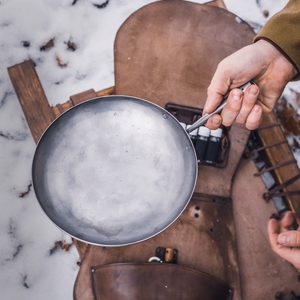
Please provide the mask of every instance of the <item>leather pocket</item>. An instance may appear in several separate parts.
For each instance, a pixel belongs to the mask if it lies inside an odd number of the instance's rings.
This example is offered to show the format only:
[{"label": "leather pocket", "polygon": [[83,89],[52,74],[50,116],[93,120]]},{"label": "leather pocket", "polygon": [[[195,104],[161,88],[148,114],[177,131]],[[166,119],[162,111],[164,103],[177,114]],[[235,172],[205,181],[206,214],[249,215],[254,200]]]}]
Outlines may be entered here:
[{"label": "leather pocket", "polygon": [[232,298],[232,289],[225,283],[203,272],[186,267],[174,264],[158,263],[116,263],[92,268],[92,277],[94,297],[98,300],[165,300],[169,299],[174,300],[228,300]]}]

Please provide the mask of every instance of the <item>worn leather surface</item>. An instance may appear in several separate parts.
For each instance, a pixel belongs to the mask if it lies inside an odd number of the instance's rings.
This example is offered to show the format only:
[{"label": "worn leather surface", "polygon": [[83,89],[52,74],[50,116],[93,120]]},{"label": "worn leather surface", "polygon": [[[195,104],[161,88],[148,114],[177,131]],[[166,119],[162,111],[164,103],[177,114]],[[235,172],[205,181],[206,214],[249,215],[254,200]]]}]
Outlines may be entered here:
[{"label": "worn leather surface", "polygon": [[132,262],[143,263],[155,254],[155,250],[157,246],[174,248],[178,250],[178,264],[184,266],[205,272],[227,283],[234,288],[234,299],[239,299],[239,292],[240,288],[238,263],[236,253],[236,242],[231,203],[229,199],[210,198],[201,196],[194,196],[187,208],[177,221],[162,233],[155,237],[141,243],[124,247],[109,248],[93,246],[89,246],[81,265],[79,273],[77,277],[74,289],[74,298],[80,300],[94,300],[92,289],[90,271],[91,266],[111,264],[112,263],[128,263]]},{"label": "worn leather surface", "polygon": [[[179,0],[165,0],[152,3],[134,13],[120,28],[115,41],[115,62],[116,94],[125,94],[141,97],[156,103],[164,107],[168,102],[199,108],[204,106],[207,86],[219,61],[229,54],[249,43],[254,35],[249,26],[234,15],[223,9]],[[230,131],[231,147],[227,168],[219,169],[203,166],[199,168],[199,175],[195,194],[187,209],[177,221],[161,234],[140,244],[119,248],[108,248],[89,246],[81,265],[74,289],[74,299],[89,300],[94,299],[91,286],[90,266],[121,262],[144,262],[154,254],[155,248],[159,246],[175,248],[179,251],[179,264],[206,272],[226,282],[235,289],[234,300],[240,299],[240,283],[235,234],[230,197],[233,177],[246,143],[249,132],[240,126],[233,126]],[[210,197],[202,197],[203,194],[214,195]]]},{"label": "worn leather surface", "polygon": [[271,248],[268,240],[267,229],[267,223],[269,218],[276,210],[272,202],[266,202],[262,196],[266,189],[260,177],[253,176],[257,171],[255,164],[250,160],[243,159],[237,171],[233,185],[233,212],[236,229],[240,272],[242,292],[242,300],[250,300],[275,299],[275,294],[279,292],[284,292],[284,299],[295,299],[291,297],[291,291],[295,291],[298,296],[300,294],[299,272],[286,261],[281,258],[274,253]]},{"label": "worn leather surface", "polygon": [[[217,65],[223,58],[252,41],[254,34],[249,25],[244,22],[233,14],[223,9],[207,5],[203,5],[181,0],[166,0],[152,3],[140,9],[128,18],[118,31],[115,42],[115,79],[116,83],[115,90],[116,94],[124,94],[136,96],[147,99],[164,107],[168,103],[179,104],[199,108],[203,108],[206,98],[206,91]],[[217,170],[212,167],[200,166],[196,192],[230,197],[232,178],[237,166],[249,133],[245,128],[235,124],[230,130],[231,148],[227,168]]]},{"label": "worn leather surface", "polygon": [[135,264],[124,263],[122,264],[112,264],[94,268],[92,274],[94,291],[96,300],[165,300],[169,299],[176,300],[228,300],[231,293],[228,285],[205,273],[193,269],[172,264],[151,263]]}]

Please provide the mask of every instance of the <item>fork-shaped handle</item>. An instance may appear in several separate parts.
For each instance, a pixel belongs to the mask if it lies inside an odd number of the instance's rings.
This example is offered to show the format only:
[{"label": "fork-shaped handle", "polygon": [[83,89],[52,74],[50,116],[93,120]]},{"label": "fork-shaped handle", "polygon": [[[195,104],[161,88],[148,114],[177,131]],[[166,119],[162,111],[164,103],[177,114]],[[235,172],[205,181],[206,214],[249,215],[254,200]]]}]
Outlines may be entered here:
[{"label": "fork-shaped handle", "polygon": [[[208,114],[203,115],[201,118],[196,121],[187,129],[185,130],[189,133],[193,131],[206,123],[208,119],[212,116],[221,112],[225,105],[226,105],[228,96],[225,96],[222,101],[220,105],[216,108],[216,110]],[[250,86],[255,83],[253,81],[249,81],[249,82],[240,87],[240,88],[243,92]]]}]

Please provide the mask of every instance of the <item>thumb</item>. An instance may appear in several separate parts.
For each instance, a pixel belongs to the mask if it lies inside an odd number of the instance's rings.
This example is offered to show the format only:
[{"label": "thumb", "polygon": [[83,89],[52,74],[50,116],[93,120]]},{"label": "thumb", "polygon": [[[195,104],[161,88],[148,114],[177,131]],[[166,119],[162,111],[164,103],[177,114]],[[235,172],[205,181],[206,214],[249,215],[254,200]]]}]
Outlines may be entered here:
[{"label": "thumb", "polygon": [[295,231],[289,231],[279,234],[278,239],[278,243],[284,246],[291,247],[300,247],[300,231],[299,231],[293,230]]},{"label": "thumb", "polygon": [[221,62],[218,66],[216,71],[207,90],[207,99],[204,107],[203,114],[212,112],[212,111],[216,109],[217,107],[221,102],[223,98],[228,92],[231,83],[230,78],[228,75],[229,73],[226,68]]}]

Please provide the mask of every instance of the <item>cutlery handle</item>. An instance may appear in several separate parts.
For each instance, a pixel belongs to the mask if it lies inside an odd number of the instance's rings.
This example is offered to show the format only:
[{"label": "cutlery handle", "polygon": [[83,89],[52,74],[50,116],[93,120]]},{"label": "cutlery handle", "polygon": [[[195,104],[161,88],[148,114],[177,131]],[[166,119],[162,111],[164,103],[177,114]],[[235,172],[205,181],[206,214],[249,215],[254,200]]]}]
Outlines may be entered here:
[{"label": "cutlery handle", "polygon": [[[192,124],[186,131],[189,133],[196,129],[205,124],[210,117],[221,112],[225,105],[226,105],[228,96],[225,96],[222,101],[220,105],[216,108],[216,110],[208,114],[203,115],[203,116]],[[243,92],[250,86],[255,83],[252,81],[250,81],[243,85],[244,86],[239,87]]]}]

